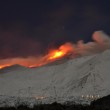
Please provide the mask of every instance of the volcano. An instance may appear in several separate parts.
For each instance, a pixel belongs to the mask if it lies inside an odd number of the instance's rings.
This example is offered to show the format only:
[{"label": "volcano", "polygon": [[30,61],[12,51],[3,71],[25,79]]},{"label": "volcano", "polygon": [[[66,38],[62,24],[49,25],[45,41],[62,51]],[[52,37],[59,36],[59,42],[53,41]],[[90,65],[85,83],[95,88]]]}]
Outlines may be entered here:
[{"label": "volcano", "polygon": [[53,99],[53,101],[59,101],[59,97],[61,101],[65,101],[69,100],[76,101],[76,103],[79,98],[82,100],[93,100],[110,94],[110,50],[107,50],[101,53],[89,56],[85,56],[80,58],[70,59],[65,58],[61,59],[57,62],[52,62],[52,64],[50,64],[35,68],[29,68],[18,65],[15,65],[1,69],[0,72],[0,98],[2,95],[2,99],[1,97],[0,100],[4,100],[3,96],[4,97],[15,97],[29,97],[39,99],[39,98],[43,100],[44,98]]}]

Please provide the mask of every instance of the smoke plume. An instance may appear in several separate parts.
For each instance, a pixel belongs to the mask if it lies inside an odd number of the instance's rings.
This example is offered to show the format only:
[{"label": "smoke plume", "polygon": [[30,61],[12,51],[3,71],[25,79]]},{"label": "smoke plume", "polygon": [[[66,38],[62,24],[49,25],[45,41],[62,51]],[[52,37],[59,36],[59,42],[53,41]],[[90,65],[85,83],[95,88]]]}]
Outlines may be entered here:
[{"label": "smoke plume", "polygon": [[94,32],[92,36],[93,42],[84,43],[81,39],[81,41],[77,41],[79,42],[75,45],[76,47],[76,52],[81,55],[83,56],[84,55],[89,55],[104,51],[104,50],[109,49],[110,49],[110,37],[107,35],[102,31],[97,31],[95,32]]},{"label": "smoke plume", "polygon": [[[93,33],[92,37],[93,41],[92,42],[84,43],[84,41],[82,40],[78,41],[76,44],[68,42],[62,45],[57,49],[53,50],[49,50],[49,52],[45,55],[40,56],[36,57],[30,56],[32,57],[20,58],[13,58],[1,59],[0,62],[0,68],[2,68],[6,66],[15,65],[13,64],[18,64],[29,67],[34,67],[44,65],[50,62],[49,58],[54,54],[54,53],[56,54],[56,56],[51,58],[54,58],[59,57],[59,58],[63,57],[69,53],[71,53],[73,57],[74,58],[75,58],[74,55],[78,55],[78,57],[80,56],[91,55],[96,53],[103,52],[105,50],[110,49],[110,37],[107,35],[102,31],[97,31]],[[54,52],[58,52],[60,53],[56,53]],[[55,62],[55,59],[54,60]]]}]

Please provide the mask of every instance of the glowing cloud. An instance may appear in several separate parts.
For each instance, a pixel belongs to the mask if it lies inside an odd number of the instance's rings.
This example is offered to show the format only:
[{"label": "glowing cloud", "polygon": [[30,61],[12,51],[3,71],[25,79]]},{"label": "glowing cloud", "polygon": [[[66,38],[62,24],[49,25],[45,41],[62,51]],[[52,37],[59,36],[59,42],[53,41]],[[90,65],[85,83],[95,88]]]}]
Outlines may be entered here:
[{"label": "glowing cloud", "polygon": [[81,56],[90,55],[96,53],[101,52],[107,49],[110,49],[110,37],[106,35],[103,31],[98,31],[94,32],[92,37],[94,41],[92,42],[84,43],[83,40],[78,41],[76,44],[70,43],[68,42],[62,45],[57,49],[53,49],[49,50],[49,52],[45,55],[37,57],[32,57],[22,58],[18,58],[2,59],[0,61],[0,69],[4,67],[16,64],[18,64],[28,67],[36,67],[44,65],[61,58],[65,58],[66,56],[70,56],[71,54],[71,58],[79,57]]}]

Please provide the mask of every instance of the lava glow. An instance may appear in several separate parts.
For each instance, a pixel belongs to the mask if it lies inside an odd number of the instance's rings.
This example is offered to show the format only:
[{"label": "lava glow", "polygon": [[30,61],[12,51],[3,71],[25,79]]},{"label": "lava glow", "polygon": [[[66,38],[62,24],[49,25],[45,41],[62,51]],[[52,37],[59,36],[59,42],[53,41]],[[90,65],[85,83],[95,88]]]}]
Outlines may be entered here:
[{"label": "lava glow", "polygon": [[12,65],[9,64],[5,64],[7,65],[0,65],[0,69],[10,66]]},{"label": "lava glow", "polygon": [[45,55],[35,56],[37,57],[30,56],[25,58],[23,57],[10,58],[4,59],[0,59],[0,69],[4,68],[5,67],[17,64],[20,65],[31,68],[33,67],[37,67],[42,66],[57,60],[62,59],[66,57],[67,59],[67,57],[72,58],[80,57],[94,54],[100,52],[104,51],[105,50],[110,49],[110,37],[106,35],[103,31],[98,31],[94,32],[92,37],[93,41],[93,42],[84,43],[83,40],[81,40],[74,44],[69,42],[66,43],[60,46],[58,47],[60,48],[48,50],[48,53]]},{"label": "lava glow", "polygon": [[57,49],[53,49],[49,50],[47,54],[43,56],[35,57],[21,58],[15,58],[9,59],[1,60],[0,65],[0,69],[4,68],[5,67],[17,64],[27,67],[31,68],[36,67],[42,66],[49,63],[61,58],[62,58],[70,52],[73,52],[73,47],[71,43],[66,43],[62,45],[58,48]]},{"label": "lava glow", "polygon": [[49,58],[49,60],[53,60],[64,57],[64,56],[70,52],[73,52],[73,47],[71,43],[66,43],[62,45],[58,48],[58,49],[50,51],[49,54],[48,60]]},{"label": "lava glow", "polygon": [[58,50],[54,51],[50,54],[49,60],[60,58],[64,56],[66,54],[62,51]]}]

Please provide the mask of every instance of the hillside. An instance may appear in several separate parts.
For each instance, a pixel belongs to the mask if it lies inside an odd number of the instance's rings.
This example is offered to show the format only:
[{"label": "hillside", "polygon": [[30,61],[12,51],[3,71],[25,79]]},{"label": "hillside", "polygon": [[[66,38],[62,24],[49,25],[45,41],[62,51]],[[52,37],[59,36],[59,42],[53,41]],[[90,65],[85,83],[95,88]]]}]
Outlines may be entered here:
[{"label": "hillside", "polygon": [[68,101],[72,101],[74,100],[75,102],[85,100],[94,100],[103,96],[109,95],[110,93],[110,86],[109,88],[110,82],[110,54],[110,50],[108,50],[101,53],[93,55],[64,61],[63,63],[57,64],[59,63],[54,63],[51,65],[46,65],[42,67],[36,68],[28,68],[17,65],[15,65],[0,70],[0,94],[3,100],[3,96],[14,97],[32,97],[36,99],[45,100],[45,102],[48,98],[50,102],[55,101],[63,102]]}]

